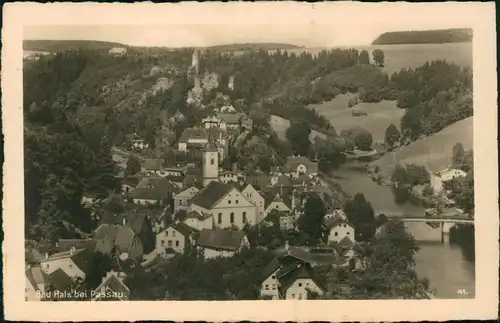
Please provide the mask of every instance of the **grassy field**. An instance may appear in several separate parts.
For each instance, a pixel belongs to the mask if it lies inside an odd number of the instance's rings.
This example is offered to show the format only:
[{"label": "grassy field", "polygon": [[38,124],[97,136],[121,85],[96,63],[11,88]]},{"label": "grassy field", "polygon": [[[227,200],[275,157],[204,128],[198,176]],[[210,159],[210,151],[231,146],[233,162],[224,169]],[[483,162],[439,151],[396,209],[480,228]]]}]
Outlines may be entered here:
[{"label": "grassy field", "polygon": [[[273,129],[277,133],[278,137],[279,138],[283,140],[287,140],[286,139],[285,135],[286,131],[290,125],[290,123],[288,120],[281,117],[275,115],[271,115],[271,118],[270,123]],[[311,142],[314,142],[313,141],[316,136],[320,136],[321,138],[325,138],[327,137],[323,134],[313,130],[311,133],[310,138]]]},{"label": "grassy field", "polygon": [[[329,120],[339,134],[343,130],[355,127],[360,127],[368,131],[372,134],[374,140],[384,140],[385,132],[386,128],[391,124],[395,124],[399,128],[401,118],[404,114],[404,110],[397,108],[395,101],[383,101],[379,103],[360,103],[352,108],[348,108],[348,101],[356,95],[350,93],[341,95],[330,101],[320,104],[309,105],[309,107],[314,109]],[[352,111],[361,112],[366,112],[368,116],[360,116],[356,117],[352,116]]]},{"label": "grassy field", "polygon": [[441,131],[428,137],[420,139],[391,153],[387,154],[372,164],[379,166],[383,175],[387,176],[391,173],[395,163],[410,163],[414,164],[427,165],[431,170],[436,171],[451,165],[452,149],[457,142],[461,142],[466,150],[473,148],[473,116],[452,124]]}]

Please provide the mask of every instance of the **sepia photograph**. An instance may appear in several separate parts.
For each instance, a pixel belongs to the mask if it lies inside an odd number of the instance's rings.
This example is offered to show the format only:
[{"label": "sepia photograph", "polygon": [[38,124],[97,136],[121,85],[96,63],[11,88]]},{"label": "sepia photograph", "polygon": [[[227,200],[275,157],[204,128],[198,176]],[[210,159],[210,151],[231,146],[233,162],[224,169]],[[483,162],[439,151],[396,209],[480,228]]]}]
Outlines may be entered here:
[{"label": "sepia photograph", "polygon": [[[19,148],[16,185],[22,186],[16,215],[24,252],[24,304],[66,302],[94,303],[110,301],[130,307],[134,301],[263,301],[251,305],[256,312],[262,304],[290,301],[289,312],[303,303],[294,301],[425,300],[475,301],[480,292],[477,282],[481,275],[495,291],[498,303],[497,276],[489,276],[478,267],[477,246],[486,244],[479,240],[477,217],[481,219],[491,258],[483,256],[489,275],[498,275],[498,205],[488,204],[497,200],[495,83],[476,73],[478,37],[495,38],[474,27],[476,21],[423,15],[432,11],[408,4],[404,15],[415,11],[417,19],[407,19],[401,15],[382,19],[365,14],[365,23],[334,21],[343,11],[353,19],[366,4],[341,5],[330,17],[314,18],[320,14],[308,4],[294,13],[312,14],[293,26],[293,13],[282,24],[268,20],[253,20],[257,11],[238,23],[236,17],[220,25],[216,19],[163,22],[156,20],[127,23],[126,12],[114,24],[103,24],[101,15],[114,6],[107,6],[93,21],[90,13],[99,11],[99,4],[84,12],[85,20],[57,22],[46,19],[17,26],[21,38],[11,45],[23,46],[14,53],[22,53],[21,83],[17,89]],[[490,82],[489,97],[478,108],[478,82]],[[196,17],[213,6],[192,3]],[[480,189],[474,175],[486,177]],[[467,5],[449,4],[465,13]],[[479,202],[478,192],[491,191]],[[478,123],[478,109],[486,123]],[[477,146],[479,132],[484,146]]]}]

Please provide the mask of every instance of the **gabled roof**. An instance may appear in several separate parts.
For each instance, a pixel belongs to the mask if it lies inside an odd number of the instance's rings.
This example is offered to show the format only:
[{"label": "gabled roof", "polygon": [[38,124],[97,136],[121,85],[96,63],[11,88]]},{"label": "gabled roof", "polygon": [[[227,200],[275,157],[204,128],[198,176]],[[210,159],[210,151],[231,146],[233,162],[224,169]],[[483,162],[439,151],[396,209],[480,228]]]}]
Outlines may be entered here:
[{"label": "gabled roof", "polygon": [[94,250],[96,245],[96,241],[92,239],[88,238],[90,239],[59,239],[57,243],[57,248],[58,252],[63,252],[68,251],[73,247],[76,249],[82,249],[86,248]]},{"label": "gabled roof", "polygon": [[262,273],[263,275],[262,274],[263,279],[267,279],[268,277],[279,269],[280,269],[281,265],[278,259],[277,258],[273,258],[269,264],[265,267]]},{"label": "gabled roof", "polygon": [[286,163],[284,167],[284,171],[288,172],[296,169],[300,164],[304,164],[307,168],[308,173],[309,172],[317,172],[318,170],[318,163],[316,162],[311,162],[307,157],[301,156],[290,156],[292,157],[288,157]]},{"label": "gabled roof", "polygon": [[200,214],[199,212],[191,210],[192,211],[187,212],[185,218],[186,219],[194,218],[200,220],[204,220],[213,215],[209,214]]},{"label": "gabled roof", "polygon": [[218,115],[221,120],[228,124],[239,124],[244,115],[243,113],[220,113]]},{"label": "gabled roof", "polygon": [[338,225],[342,224],[346,224],[354,228],[355,227],[351,224],[345,219],[339,216],[335,217],[333,217],[328,220],[324,225],[327,229],[330,229]]},{"label": "gabled roof", "polygon": [[49,275],[50,283],[53,287],[55,290],[62,291],[66,291],[70,289],[73,282],[72,278],[66,274],[63,270],[60,268],[50,274]]},{"label": "gabled roof", "polygon": [[309,252],[301,248],[297,247],[290,247],[286,256],[288,256],[296,259],[303,262],[308,263],[312,265],[314,262],[313,255]]},{"label": "gabled roof", "polygon": [[213,207],[233,189],[234,187],[231,185],[215,181],[212,181],[205,187],[196,194],[191,201],[191,203],[199,206],[209,210]]},{"label": "gabled roof", "polygon": [[136,187],[131,193],[131,197],[135,199],[144,199],[155,200],[159,201],[168,198],[172,194],[178,190],[178,188],[166,179],[162,177],[156,176],[150,177],[145,177],[140,181]]},{"label": "gabled roof", "polygon": [[171,227],[179,232],[186,237],[193,233],[199,231],[191,227],[184,223],[174,223],[176,224],[172,224],[168,226]]},{"label": "gabled roof", "polygon": [[36,266],[30,266],[25,272],[25,274],[27,278],[35,289],[37,289],[37,285],[42,284],[46,286],[49,284],[50,277],[42,271],[40,266],[38,265]]},{"label": "gabled roof", "polygon": [[169,194],[164,191],[160,190],[157,188],[136,188],[130,194],[131,198],[135,199],[148,200],[161,201],[167,198],[168,198]]},{"label": "gabled roof", "polygon": [[118,277],[116,273],[110,273],[96,289],[99,292],[102,288],[111,290],[113,292],[120,293],[120,294],[125,296],[127,299],[130,293],[130,290],[126,284]]},{"label": "gabled roof", "polygon": [[284,292],[298,279],[304,278],[308,278],[312,279],[313,275],[312,270],[303,266],[299,264],[295,269],[288,274],[283,276],[279,279],[280,285],[280,289]]},{"label": "gabled roof", "polygon": [[143,229],[146,225],[147,218],[147,214],[143,212],[138,212],[136,213],[129,213],[126,215],[127,223],[135,234],[139,234]]},{"label": "gabled roof", "polygon": [[252,185],[255,189],[257,186],[260,190],[266,187],[270,182],[270,178],[272,177],[266,174],[255,174],[253,175],[248,175],[246,178],[245,182]]},{"label": "gabled roof", "polygon": [[107,241],[112,246],[116,246],[120,252],[127,252],[132,242],[135,235],[133,231],[130,227],[120,225],[116,225],[102,224],[94,234],[94,239],[98,240]]},{"label": "gabled roof", "polygon": [[159,159],[149,159],[145,161],[144,165],[144,169],[153,171],[160,170],[162,169],[163,161]]},{"label": "gabled roof", "polygon": [[213,230],[207,229],[203,229],[201,232],[197,241],[197,245],[201,247],[218,250],[227,250],[234,251],[240,248],[242,241],[245,236],[245,232],[236,230],[227,230],[217,229]]},{"label": "gabled roof", "polygon": [[188,187],[175,194],[174,198],[185,197],[191,197],[194,195],[186,193],[189,191],[193,191],[198,192],[200,189],[194,185],[192,185]]}]

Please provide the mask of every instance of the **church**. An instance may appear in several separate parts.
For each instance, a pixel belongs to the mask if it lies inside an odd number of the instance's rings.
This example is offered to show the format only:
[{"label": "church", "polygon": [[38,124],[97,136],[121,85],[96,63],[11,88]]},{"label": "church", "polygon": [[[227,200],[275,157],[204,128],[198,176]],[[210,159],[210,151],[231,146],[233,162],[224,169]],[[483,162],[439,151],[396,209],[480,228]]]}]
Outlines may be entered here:
[{"label": "church", "polygon": [[213,219],[213,228],[229,228],[233,227],[241,229],[247,225],[253,225],[257,224],[257,207],[241,191],[237,183],[222,183],[219,179],[219,156],[217,146],[211,140],[204,146],[202,164],[203,188],[191,199],[189,208],[192,212],[196,212],[203,216],[211,216]]}]

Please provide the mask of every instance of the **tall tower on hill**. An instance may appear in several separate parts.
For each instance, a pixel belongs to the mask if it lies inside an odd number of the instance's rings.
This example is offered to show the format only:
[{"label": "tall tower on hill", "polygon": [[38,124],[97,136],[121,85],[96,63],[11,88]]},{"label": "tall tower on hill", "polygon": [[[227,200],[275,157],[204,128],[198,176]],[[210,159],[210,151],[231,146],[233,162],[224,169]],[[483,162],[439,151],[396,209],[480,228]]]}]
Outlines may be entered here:
[{"label": "tall tower on hill", "polygon": [[205,146],[203,150],[203,186],[207,186],[210,182],[215,181],[219,181],[218,166],[218,159],[219,155],[217,147],[214,142],[209,139],[208,143]]}]

